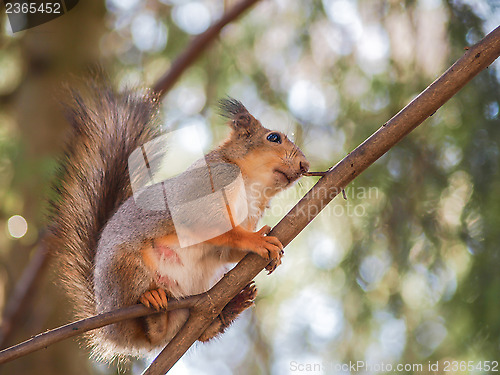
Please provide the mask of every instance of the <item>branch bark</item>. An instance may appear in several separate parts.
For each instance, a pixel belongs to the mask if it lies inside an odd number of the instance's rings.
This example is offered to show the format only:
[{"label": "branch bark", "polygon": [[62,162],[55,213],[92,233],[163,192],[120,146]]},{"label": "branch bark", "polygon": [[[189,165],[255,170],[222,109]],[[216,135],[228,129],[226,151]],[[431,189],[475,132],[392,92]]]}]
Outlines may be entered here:
[{"label": "branch bark", "polygon": [[[19,344],[0,351],[0,364],[8,362],[41,349],[65,339],[79,335],[85,332],[124,320],[131,319],[156,313],[157,311],[152,308],[149,308],[141,304],[137,304],[98,315],[71,323],[63,326],[37,335]],[[203,298],[204,294],[191,296],[177,300],[169,300],[168,308],[165,311],[192,307],[199,299]]]},{"label": "branch bark", "polygon": [[[500,27],[498,27],[477,44],[471,48],[444,73],[403,109],[329,171],[272,230],[270,234],[279,238],[284,246],[290,243],[319,213],[332,199],[356,177],[431,115],[470,81],[476,75],[491,64],[500,54]],[[194,306],[187,322],[147,369],[143,375],[158,375],[165,374],[191,346],[230,300],[268,264],[265,260],[254,254],[249,254],[232,270],[228,273],[207,293],[207,297]]]}]

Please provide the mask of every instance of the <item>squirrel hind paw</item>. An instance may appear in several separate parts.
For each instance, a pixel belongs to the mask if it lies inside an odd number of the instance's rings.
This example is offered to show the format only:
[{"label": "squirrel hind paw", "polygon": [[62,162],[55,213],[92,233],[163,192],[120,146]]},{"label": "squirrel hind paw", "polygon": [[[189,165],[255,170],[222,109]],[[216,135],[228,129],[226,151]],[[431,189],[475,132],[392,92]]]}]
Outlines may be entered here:
[{"label": "squirrel hind paw", "polygon": [[253,305],[258,291],[254,281],[253,281],[246,285],[244,289],[233,298],[226,306],[224,310],[228,309],[229,310],[240,313],[252,305]]},{"label": "squirrel hind paw", "polygon": [[168,305],[168,301],[167,296],[165,290],[161,289],[155,289],[144,292],[139,299],[139,302],[148,307],[153,307],[158,311],[162,309],[166,309]]},{"label": "squirrel hind paw", "polygon": [[230,326],[235,319],[245,310],[254,304],[254,301],[257,295],[257,289],[254,282],[252,281],[230,301],[224,308],[219,315],[198,339],[200,342],[205,342],[215,337],[224,332],[226,328]]}]

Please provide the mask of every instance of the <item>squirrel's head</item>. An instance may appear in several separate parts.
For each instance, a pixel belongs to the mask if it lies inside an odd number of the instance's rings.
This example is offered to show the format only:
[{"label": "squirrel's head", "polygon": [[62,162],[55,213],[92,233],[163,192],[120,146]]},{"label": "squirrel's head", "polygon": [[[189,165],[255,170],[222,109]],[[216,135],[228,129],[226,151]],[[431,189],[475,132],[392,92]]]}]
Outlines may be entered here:
[{"label": "squirrel's head", "polygon": [[266,186],[274,187],[278,190],[282,190],[290,185],[309,170],[309,163],[302,152],[284,133],[267,129],[254,117],[248,111],[240,101],[228,97],[219,102],[222,116],[226,117],[232,130],[228,140],[221,146],[221,150],[230,161],[237,164],[245,176],[253,180],[262,182]]}]

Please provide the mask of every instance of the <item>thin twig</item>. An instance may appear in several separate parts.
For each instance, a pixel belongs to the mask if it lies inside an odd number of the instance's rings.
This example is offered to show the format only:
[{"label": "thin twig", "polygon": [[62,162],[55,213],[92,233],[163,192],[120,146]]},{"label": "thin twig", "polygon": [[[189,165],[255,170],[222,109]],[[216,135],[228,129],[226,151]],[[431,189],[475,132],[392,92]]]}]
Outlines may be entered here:
[{"label": "thin twig", "polygon": [[[402,110],[328,172],[273,229],[269,234],[278,237],[284,246],[291,242],[320,211],[355,178],[432,114],[469,82],[476,75],[491,64],[500,54],[500,26],[469,50],[457,62]],[[204,330],[217,315],[226,303],[259,273],[263,270],[268,263],[256,254],[249,254],[232,270],[225,275],[207,294],[211,297],[212,306],[207,305],[202,301],[194,307],[188,321],[158,356],[143,375],[163,375],[168,371],[199,337]]]},{"label": "thin twig", "polygon": [[[140,304],[135,305],[122,308],[71,323],[37,335],[32,338],[12,347],[0,351],[0,364],[8,362],[68,338],[79,335],[85,332],[125,320],[152,314],[158,312],[154,309]],[[168,308],[161,311],[170,311],[175,309],[190,308],[202,298],[204,294],[192,296],[177,300],[169,300]]]},{"label": "thin twig", "polygon": [[327,173],[327,171],[323,172],[304,172],[303,175],[304,176],[310,177],[311,176],[315,177],[318,176],[322,177],[326,175]]}]

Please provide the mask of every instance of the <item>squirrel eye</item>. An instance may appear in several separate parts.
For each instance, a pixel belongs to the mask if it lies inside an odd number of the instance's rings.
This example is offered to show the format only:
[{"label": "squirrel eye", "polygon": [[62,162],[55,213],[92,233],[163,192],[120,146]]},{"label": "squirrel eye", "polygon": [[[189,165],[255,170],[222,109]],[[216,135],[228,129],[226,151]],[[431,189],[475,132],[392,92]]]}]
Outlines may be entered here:
[{"label": "squirrel eye", "polygon": [[267,139],[268,141],[281,144],[281,137],[279,133],[270,133],[267,137]]}]

